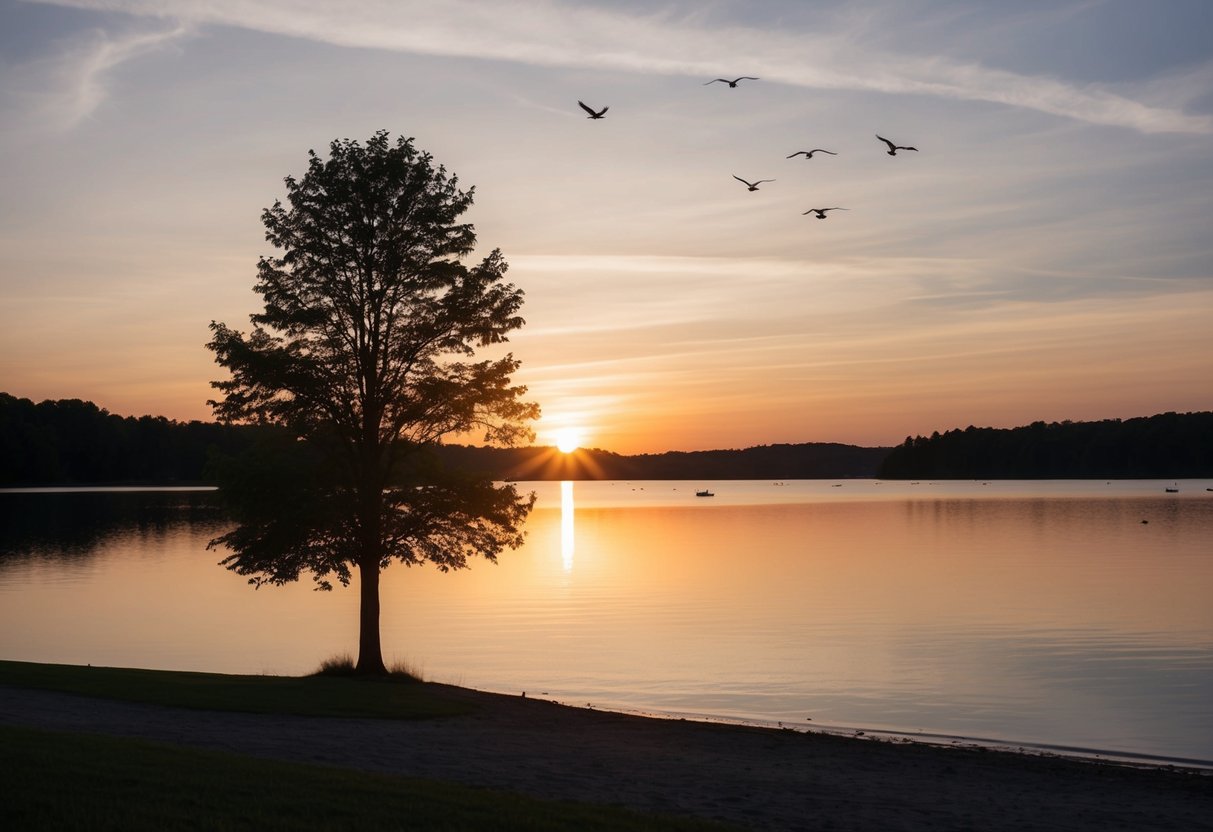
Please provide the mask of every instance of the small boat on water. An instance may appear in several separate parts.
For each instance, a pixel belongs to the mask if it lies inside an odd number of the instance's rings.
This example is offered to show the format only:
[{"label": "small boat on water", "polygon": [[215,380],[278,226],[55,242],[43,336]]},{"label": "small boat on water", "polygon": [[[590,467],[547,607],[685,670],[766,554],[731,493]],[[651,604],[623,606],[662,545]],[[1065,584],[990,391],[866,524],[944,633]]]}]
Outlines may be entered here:
[{"label": "small boat on water", "polygon": [[1168,493],[1178,493],[1179,489],[1176,487],[1166,487],[1165,490]]},{"label": "small boat on water", "polygon": [[711,497],[715,496],[713,492],[707,489],[696,491],[696,497]]}]

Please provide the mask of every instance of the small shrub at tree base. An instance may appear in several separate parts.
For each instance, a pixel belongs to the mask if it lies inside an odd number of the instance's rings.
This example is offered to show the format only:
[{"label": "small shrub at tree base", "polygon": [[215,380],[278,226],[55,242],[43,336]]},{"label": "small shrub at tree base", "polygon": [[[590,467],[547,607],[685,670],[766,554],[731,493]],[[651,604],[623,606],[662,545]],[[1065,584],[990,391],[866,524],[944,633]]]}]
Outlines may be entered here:
[{"label": "small shrub at tree base", "polygon": [[355,674],[355,663],[351,654],[343,653],[328,658],[322,661],[319,668],[313,675],[318,676],[350,676]]}]

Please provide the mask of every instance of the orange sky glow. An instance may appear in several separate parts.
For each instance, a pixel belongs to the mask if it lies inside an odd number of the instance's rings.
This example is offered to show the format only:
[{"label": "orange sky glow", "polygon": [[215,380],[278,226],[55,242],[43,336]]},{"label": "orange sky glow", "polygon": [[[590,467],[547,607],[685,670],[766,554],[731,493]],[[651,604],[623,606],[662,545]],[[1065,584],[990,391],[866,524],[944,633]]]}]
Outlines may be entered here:
[{"label": "orange sky glow", "polygon": [[[282,177],[303,173],[308,149],[386,129],[411,137],[477,193],[467,217],[477,228],[480,255],[500,247],[525,298],[526,325],[505,346],[523,362],[516,379],[543,408],[535,442],[639,453],[808,442],[890,445],[937,430],[1213,410],[1213,98],[1213,57],[1200,20],[1143,22],[1103,4],[1073,4],[1067,11],[975,9],[962,20],[925,3],[879,4],[884,13],[862,15],[846,4],[810,14],[805,3],[666,5],[658,15],[597,3],[400,4],[298,15],[291,0],[260,4],[181,2],[170,12],[143,0],[50,0],[6,6],[0,16],[6,71],[0,165],[7,196],[0,208],[0,391],[37,400],[81,397],[118,414],[206,420],[217,368],[205,346],[212,319],[247,330],[257,258],[270,252],[258,215],[283,194]],[[761,78],[736,89],[704,82],[723,73]],[[889,158],[875,133],[920,148]],[[602,120],[587,120],[577,100],[611,108]],[[803,212],[820,204],[847,208],[821,221]],[[751,193],[732,177],[775,180]],[[812,146],[839,154],[787,159]]]}]

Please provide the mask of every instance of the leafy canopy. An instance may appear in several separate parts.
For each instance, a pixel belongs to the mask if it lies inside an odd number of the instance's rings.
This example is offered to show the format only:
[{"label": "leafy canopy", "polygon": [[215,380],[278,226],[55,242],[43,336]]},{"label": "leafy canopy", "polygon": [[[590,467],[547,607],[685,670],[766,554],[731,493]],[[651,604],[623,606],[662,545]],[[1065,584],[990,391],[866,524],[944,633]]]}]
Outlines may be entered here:
[{"label": "leafy canopy", "polygon": [[220,466],[220,477],[239,526],[213,542],[232,551],[222,563],[258,584],[291,582],[310,570],[322,588],[330,588],[329,575],[348,584],[351,566],[378,571],[395,559],[410,565],[430,561],[443,570],[464,567],[472,554],[494,559],[503,548],[521,545],[521,526],[532,504],[512,488],[444,470],[427,461],[425,451],[444,436],[482,430],[485,442],[508,445],[532,438],[527,424],[539,411],[510,380],[519,365],[513,356],[473,361],[477,349],[504,342],[524,321],[518,314],[524,293],[502,279],[508,266],[497,249],[470,267],[463,262],[477,243],[473,226],[460,220],[474,196],[406,137],[392,141],[383,130],[363,144],[350,140],[333,141],[327,160],[310,151],[307,171],[300,179],[286,177],[287,204],[278,201],[262,215],[267,237],[280,256],[260,258],[255,289],[265,302],[247,335],[213,321],[210,348],[231,377],[212,384],[223,395],[210,403],[221,421],[270,424],[281,428],[253,454]]}]

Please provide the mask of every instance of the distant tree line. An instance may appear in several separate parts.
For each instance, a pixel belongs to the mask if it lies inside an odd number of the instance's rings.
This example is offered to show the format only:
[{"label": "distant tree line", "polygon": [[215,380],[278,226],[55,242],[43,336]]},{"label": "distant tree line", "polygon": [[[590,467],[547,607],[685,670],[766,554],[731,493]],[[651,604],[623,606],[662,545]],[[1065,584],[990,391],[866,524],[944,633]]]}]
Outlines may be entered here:
[{"label": "distant tree line", "polygon": [[869,448],[832,443],[804,443],[767,445],[738,450],[718,450],[635,455],[627,456],[598,449],[582,449],[570,454],[562,454],[552,448],[540,447],[503,449],[448,445],[435,449],[435,456],[445,466],[477,471],[498,477],[526,480],[600,479],[605,480],[656,480],[785,479],[874,477],[889,448]]},{"label": "distant tree line", "polygon": [[[122,417],[81,399],[35,402],[0,393],[0,486],[91,484],[213,484],[215,463],[266,445],[276,432],[270,428],[191,421],[181,423],[158,416]],[[680,452],[626,456],[598,449],[584,449],[565,455],[549,447],[500,448],[437,444],[421,463],[489,475],[497,479],[540,480],[591,479],[782,479],[874,476],[889,448],[862,448],[833,442],[760,446],[746,449]]]},{"label": "distant tree line", "polygon": [[[971,427],[909,438],[894,449],[829,443],[777,444],[742,449],[626,455],[591,448],[564,455],[549,447],[497,448],[456,445],[434,445],[425,463],[507,479],[528,480],[599,479],[672,479],[691,480],[873,477],[911,479],[1213,477],[1213,411],[1094,422],[1036,423],[1013,429]],[[0,486],[88,484],[213,484],[213,461],[241,455],[266,439],[273,429],[195,421],[179,422],[160,417],[122,417],[79,399],[38,402],[0,393]]]},{"label": "distant tree line", "polygon": [[35,402],[0,393],[0,486],[146,483],[167,484],[199,484],[205,481],[204,473],[210,453],[238,454],[251,444],[257,429],[196,421],[179,422],[155,416],[123,417],[109,413],[93,403],[76,399]]},{"label": "distant tree line", "polygon": [[890,479],[923,478],[953,479],[1094,478],[1188,478],[1213,476],[1213,412],[1176,413],[1170,412],[1149,417],[1091,422],[1035,422],[1027,426],[1010,429],[968,427],[925,436],[908,437],[904,443],[891,451],[879,468],[879,477]]}]

